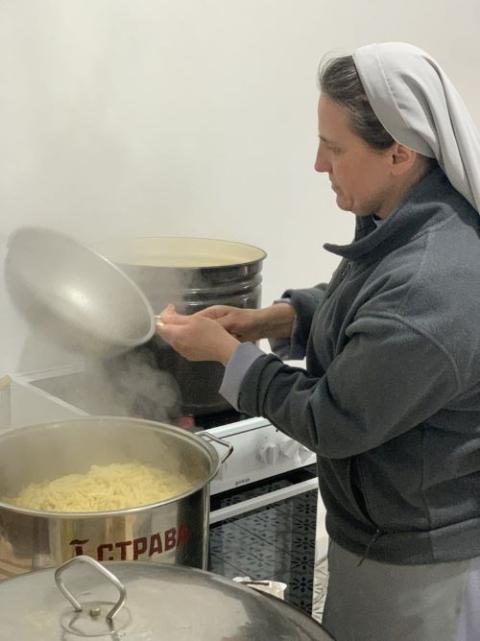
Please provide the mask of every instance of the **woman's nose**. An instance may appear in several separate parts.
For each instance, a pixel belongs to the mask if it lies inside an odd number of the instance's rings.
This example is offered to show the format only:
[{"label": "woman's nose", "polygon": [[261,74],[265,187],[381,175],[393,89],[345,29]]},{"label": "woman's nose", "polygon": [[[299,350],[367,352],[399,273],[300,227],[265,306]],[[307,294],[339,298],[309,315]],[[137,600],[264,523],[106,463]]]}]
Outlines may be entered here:
[{"label": "woman's nose", "polygon": [[330,172],[331,168],[331,164],[329,163],[321,152],[320,149],[317,153],[315,161],[314,166],[315,171],[320,172],[318,173]]}]

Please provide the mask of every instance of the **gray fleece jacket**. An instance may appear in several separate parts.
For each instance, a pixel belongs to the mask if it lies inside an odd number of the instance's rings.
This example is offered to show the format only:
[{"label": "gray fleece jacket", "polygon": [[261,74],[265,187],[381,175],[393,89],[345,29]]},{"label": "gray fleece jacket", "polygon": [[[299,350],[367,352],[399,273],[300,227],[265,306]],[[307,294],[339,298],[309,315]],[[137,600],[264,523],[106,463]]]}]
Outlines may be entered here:
[{"label": "gray fleece jacket", "polygon": [[355,553],[391,563],[414,564],[466,559],[480,554],[480,220],[477,212],[451,185],[437,166],[411,191],[407,199],[377,228],[371,217],[358,218],[355,240],[347,246],[325,245],[328,250],[344,257],[328,286],[286,292],[296,310],[298,320],[293,341],[296,354],[306,353],[306,371],[288,366],[274,355],[260,355],[249,367],[240,386],[238,406],[245,414],[265,416],[276,426],[317,453],[320,490],[327,509],[327,531],[338,544]]}]

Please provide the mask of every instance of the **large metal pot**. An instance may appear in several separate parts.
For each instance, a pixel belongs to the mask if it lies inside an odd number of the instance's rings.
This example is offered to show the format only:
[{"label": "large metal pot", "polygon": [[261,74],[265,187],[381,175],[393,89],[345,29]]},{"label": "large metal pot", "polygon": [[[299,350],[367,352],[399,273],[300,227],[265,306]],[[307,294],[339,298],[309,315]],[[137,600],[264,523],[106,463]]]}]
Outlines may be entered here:
[{"label": "large metal pot", "polygon": [[320,625],[298,610],[277,599],[210,573],[186,568],[139,563],[109,563],[103,566],[86,557],[78,557],[56,570],[44,570],[3,582],[0,586],[0,638],[21,641],[72,641],[87,637],[101,641],[126,639],[132,641],[333,641]]},{"label": "large metal pot", "polygon": [[[145,237],[98,244],[94,246],[100,253],[119,266],[139,287],[146,295],[155,313],[159,313],[168,303],[174,303],[180,313],[191,314],[216,304],[230,305],[245,308],[258,308],[261,300],[262,263],[267,254],[261,249],[242,243],[202,238],[162,237],[151,238]],[[138,362],[139,354],[145,354],[146,359],[153,359],[159,369],[167,371],[173,375],[180,389],[182,413],[197,415],[217,412],[232,408],[218,393],[224,369],[220,364],[212,362],[189,362],[164,343],[158,336],[154,336],[147,344],[110,362],[109,373],[113,379],[121,372],[120,384],[129,387],[129,371],[134,385],[135,369],[130,367],[130,361]]]},{"label": "large metal pot", "polygon": [[[120,560],[134,560],[181,564],[203,568],[207,558],[209,502],[209,482],[217,472],[220,462],[216,449],[206,440],[171,426],[132,418],[89,417],[80,419],[17,428],[0,434],[0,574],[6,577],[40,568],[55,566],[76,555],[87,554],[101,561]],[[121,510],[90,513],[58,513],[19,508],[4,501],[4,497],[15,497],[28,483],[51,480],[70,473],[84,473],[94,464],[104,465],[116,462],[130,462],[134,460],[158,467],[170,472],[184,474],[191,482],[191,487],[181,495],[150,505]],[[231,446],[224,444],[227,449],[226,457],[231,450]]]}]

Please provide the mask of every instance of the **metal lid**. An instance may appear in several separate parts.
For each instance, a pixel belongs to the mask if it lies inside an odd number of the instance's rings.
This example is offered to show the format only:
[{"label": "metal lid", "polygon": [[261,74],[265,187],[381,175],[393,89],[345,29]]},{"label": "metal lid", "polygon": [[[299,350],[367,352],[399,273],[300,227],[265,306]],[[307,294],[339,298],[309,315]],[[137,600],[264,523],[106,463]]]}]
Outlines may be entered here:
[{"label": "metal lid", "polygon": [[41,570],[0,583],[0,638],[18,641],[77,641],[87,638],[103,641],[145,641],[149,640],[160,641],[327,641],[331,639],[317,623],[298,610],[273,597],[268,596],[211,573],[185,567],[133,562],[119,562],[102,565],[85,555],[70,560],[56,570]]},{"label": "metal lid", "polygon": [[148,342],[155,333],[155,322],[153,310],[144,293],[133,280],[111,261],[67,235],[50,229],[34,227],[22,227],[11,234],[8,240],[8,251],[5,263],[5,281],[13,303],[35,331],[54,344],[85,355],[104,358],[117,355]]}]

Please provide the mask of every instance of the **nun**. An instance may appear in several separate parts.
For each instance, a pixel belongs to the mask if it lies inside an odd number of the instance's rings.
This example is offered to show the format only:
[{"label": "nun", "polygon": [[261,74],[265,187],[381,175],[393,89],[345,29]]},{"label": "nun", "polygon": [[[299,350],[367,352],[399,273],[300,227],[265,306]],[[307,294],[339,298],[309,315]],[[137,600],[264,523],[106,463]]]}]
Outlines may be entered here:
[{"label": "nun", "polygon": [[[355,237],[348,245],[326,244],[324,248],[342,258],[330,282],[303,289],[287,289],[273,305],[254,311],[216,305],[187,318],[170,306],[162,313],[157,332],[185,357],[194,360],[217,360],[225,365],[225,373],[220,391],[233,406],[249,416],[261,416],[317,454],[319,489],[327,511],[326,524],[329,535],[329,583],[323,623],[336,641],[477,641],[480,637],[480,217],[480,136],[461,97],[438,63],[423,50],[407,43],[383,43],[360,47],[350,56],[331,59],[319,69],[318,150],[314,169],[328,177],[339,209],[355,214]],[[265,353],[255,343],[261,338],[270,338],[273,353]],[[291,367],[284,359],[305,359],[305,367]]]}]

